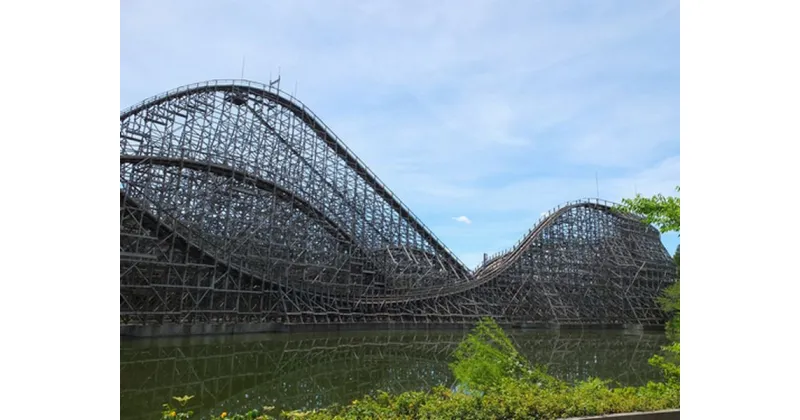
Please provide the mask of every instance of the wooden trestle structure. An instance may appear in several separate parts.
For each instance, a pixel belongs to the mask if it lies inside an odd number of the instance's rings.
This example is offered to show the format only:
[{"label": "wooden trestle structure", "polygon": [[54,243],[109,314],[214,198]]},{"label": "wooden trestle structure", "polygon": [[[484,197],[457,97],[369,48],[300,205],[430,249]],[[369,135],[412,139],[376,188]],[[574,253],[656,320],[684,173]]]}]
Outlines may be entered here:
[{"label": "wooden trestle structure", "polygon": [[481,316],[491,316],[506,324],[547,323],[579,325],[612,324],[662,325],[664,318],[653,299],[674,280],[676,268],[654,227],[642,223],[640,217],[615,211],[608,203],[593,199],[568,203],[548,212],[514,248],[488,259],[474,271],[467,268],[307,107],[275,86],[243,81],[210,81],[177,89],[144,101],[120,114],[120,325],[224,323],[335,324],[472,324]]}]

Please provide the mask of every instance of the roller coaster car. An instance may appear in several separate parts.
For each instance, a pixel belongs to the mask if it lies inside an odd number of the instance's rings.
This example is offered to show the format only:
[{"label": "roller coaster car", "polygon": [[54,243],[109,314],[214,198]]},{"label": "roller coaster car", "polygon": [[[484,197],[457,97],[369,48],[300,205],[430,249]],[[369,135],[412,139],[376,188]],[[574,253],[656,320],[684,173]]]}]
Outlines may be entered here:
[{"label": "roller coaster car", "polygon": [[234,104],[235,105],[239,106],[244,104],[247,103],[247,97],[244,95],[236,93],[233,93],[226,96],[226,100]]}]

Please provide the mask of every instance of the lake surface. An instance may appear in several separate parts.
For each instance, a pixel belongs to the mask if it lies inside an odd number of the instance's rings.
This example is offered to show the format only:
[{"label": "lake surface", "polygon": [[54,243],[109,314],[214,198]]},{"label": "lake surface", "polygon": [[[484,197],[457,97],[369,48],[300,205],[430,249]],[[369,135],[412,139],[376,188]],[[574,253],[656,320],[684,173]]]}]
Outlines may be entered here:
[{"label": "lake surface", "polygon": [[[240,412],[269,405],[286,410],[320,408],[336,403],[346,403],[378,390],[393,392],[428,389],[436,385],[453,386],[453,378],[448,367],[452,353],[468,331],[416,331],[267,334],[240,336],[212,336],[187,338],[122,340],[120,357],[121,395],[121,419],[160,419],[161,404],[171,401],[173,396],[195,395],[185,408],[195,411],[196,418],[206,417],[209,412],[235,411]],[[511,331],[509,335],[522,353],[535,363],[548,365],[550,374],[569,381],[598,377],[614,380],[623,385],[641,385],[652,379],[659,379],[659,372],[646,361],[668,342],[663,333],[653,332],[635,333],[611,330],[565,330],[559,331]]]}]

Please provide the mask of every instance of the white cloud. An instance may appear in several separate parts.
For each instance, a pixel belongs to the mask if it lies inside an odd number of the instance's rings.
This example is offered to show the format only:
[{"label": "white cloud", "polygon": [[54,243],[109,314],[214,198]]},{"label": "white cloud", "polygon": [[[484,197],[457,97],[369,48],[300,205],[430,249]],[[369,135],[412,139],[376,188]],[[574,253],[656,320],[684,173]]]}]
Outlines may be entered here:
[{"label": "white cloud", "polygon": [[455,221],[467,224],[471,224],[472,223],[470,219],[468,217],[464,216],[460,216],[458,217],[454,217],[453,220],[455,220]]}]

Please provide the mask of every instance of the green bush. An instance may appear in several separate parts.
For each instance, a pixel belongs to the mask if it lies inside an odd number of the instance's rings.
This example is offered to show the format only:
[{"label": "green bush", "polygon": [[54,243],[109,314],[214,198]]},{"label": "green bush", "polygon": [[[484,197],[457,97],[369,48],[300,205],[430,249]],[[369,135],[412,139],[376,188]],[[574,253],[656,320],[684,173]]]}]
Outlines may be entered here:
[{"label": "green bush", "polygon": [[518,379],[507,379],[501,381],[489,391],[481,395],[458,393],[443,387],[434,388],[430,393],[410,392],[394,396],[385,394],[375,398],[367,397],[350,405],[309,413],[305,419],[364,419],[368,418],[391,419],[554,419],[570,417],[641,411],[651,411],[678,407],[679,390],[662,383],[651,383],[643,387],[609,388],[607,383],[598,379],[591,379],[562,389],[554,390]]}]

